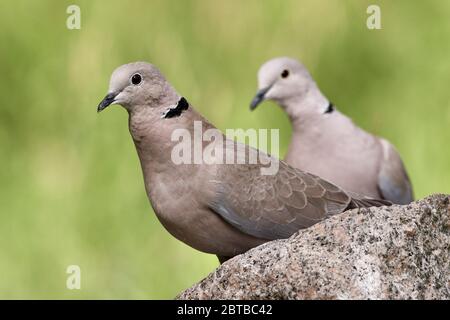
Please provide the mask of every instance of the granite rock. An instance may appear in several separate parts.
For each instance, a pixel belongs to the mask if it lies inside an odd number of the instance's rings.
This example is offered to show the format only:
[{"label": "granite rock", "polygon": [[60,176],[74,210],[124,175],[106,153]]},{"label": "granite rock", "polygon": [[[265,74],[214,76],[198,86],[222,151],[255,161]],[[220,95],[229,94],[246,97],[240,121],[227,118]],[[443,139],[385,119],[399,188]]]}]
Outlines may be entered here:
[{"label": "granite rock", "polygon": [[450,226],[450,199],[448,195],[436,194],[408,205],[350,210],[296,233],[288,239],[272,241],[255,248],[226,262],[203,280],[180,294],[177,299],[450,299],[450,267],[449,262]]}]

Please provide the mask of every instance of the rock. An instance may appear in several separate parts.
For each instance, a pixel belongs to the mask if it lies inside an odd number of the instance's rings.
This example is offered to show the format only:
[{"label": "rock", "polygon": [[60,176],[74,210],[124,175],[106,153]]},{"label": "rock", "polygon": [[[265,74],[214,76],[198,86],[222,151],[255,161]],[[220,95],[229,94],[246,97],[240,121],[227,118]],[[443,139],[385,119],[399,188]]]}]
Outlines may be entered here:
[{"label": "rock", "polygon": [[181,293],[177,299],[450,299],[450,268],[449,264],[450,222],[449,218],[450,204],[449,196],[437,194],[404,206],[397,205],[386,207],[351,210],[331,218],[304,230],[298,232],[288,239],[278,240],[266,243],[228,261],[199,283]]}]

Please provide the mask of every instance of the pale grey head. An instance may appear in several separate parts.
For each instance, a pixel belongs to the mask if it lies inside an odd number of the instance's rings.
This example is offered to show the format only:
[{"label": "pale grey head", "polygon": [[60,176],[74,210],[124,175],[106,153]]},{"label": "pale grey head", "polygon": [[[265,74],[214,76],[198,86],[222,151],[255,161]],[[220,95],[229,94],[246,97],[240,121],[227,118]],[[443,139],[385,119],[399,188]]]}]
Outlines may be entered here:
[{"label": "pale grey head", "polygon": [[251,103],[250,108],[252,110],[256,108],[259,104],[265,100],[272,100],[284,107],[290,100],[296,99],[299,100],[312,88],[316,86],[314,81],[305,67],[298,61],[292,58],[286,57],[280,57],[269,60],[260,67],[258,74],[258,91]]},{"label": "pale grey head", "polygon": [[110,80],[108,93],[98,106],[98,112],[113,104],[118,104],[122,106],[130,112],[138,106],[145,106],[154,107],[163,106],[166,99],[171,98],[176,95],[175,91],[156,67],[151,64],[144,62],[134,62],[118,67],[113,73]]}]

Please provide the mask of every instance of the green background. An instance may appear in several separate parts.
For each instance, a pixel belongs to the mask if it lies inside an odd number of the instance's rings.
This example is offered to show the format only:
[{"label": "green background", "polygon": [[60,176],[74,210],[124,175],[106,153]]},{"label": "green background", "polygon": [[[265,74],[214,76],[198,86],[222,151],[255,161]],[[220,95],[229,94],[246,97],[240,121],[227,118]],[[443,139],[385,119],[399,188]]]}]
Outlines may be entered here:
[{"label": "green background", "polygon": [[[272,103],[265,103],[251,114],[247,107],[256,89],[256,72],[263,62],[275,56],[286,55],[298,58],[307,66],[323,91],[338,107],[364,128],[392,140],[402,155],[419,198],[435,192],[450,193],[449,147],[450,131],[450,1],[316,1],[222,1],[20,1],[0,0],[0,7],[0,169],[0,298],[172,298],[179,292],[205,276],[217,266],[217,258],[193,250],[170,236],[155,218],[145,194],[139,162],[128,132],[126,111],[116,106],[97,116],[96,106],[106,93],[111,72],[119,65],[136,60],[146,60],[158,66],[174,86],[201,112],[220,128],[280,128],[281,150],[285,152],[290,134],[289,122],[281,110]],[[66,267],[72,264],[81,266],[82,290],[66,290]],[[367,5],[377,3],[382,9],[382,30],[367,30]],[[81,7],[81,30],[66,29],[66,7],[75,3]]]}]

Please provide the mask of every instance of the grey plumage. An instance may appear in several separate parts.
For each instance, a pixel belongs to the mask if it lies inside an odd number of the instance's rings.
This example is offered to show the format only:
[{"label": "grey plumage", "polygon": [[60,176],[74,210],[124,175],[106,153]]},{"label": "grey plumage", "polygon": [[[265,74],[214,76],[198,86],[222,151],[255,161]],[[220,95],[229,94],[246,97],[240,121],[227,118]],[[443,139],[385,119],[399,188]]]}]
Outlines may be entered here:
[{"label": "grey plumage", "polygon": [[251,104],[251,110],[255,109],[258,104],[265,100],[272,100],[279,104],[289,116],[293,128],[291,141],[285,159],[288,164],[305,171],[313,173],[338,185],[346,190],[372,197],[386,199],[395,203],[404,204],[413,201],[413,194],[411,184],[399,154],[388,141],[370,134],[357,126],[346,116],[339,112],[322,93],[305,67],[299,62],[290,58],[283,57],[270,60],[261,67],[258,73],[259,90]]},{"label": "grey plumage", "polygon": [[[261,174],[261,164],[175,164],[170,157],[176,142],[170,138],[175,129],[185,129],[194,135],[194,121],[200,121],[205,131],[214,127],[188,104],[184,103],[182,98],[153,65],[141,62],[120,66],[111,77],[109,93],[99,105],[99,112],[111,104],[121,104],[129,112],[129,127],[142,167],[147,194],[158,219],[172,235],[189,245],[201,251],[218,255],[221,261],[240,253],[269,240],[288,237],[299,229],[307,227],[328,217],[350,208],[389,204],[385,201],[369,199],[357,196],[351,196],[340,188],[316,176],[293,168],[280,160],[278,173],[271,176]],[[225,151],[229,148],[235,149],[237,157],[243,157],[258,151],[250,147],[227,139],[225,144],[214,144],[215,151]],[[141,82],[132,80],[137,73],[141,78]],[[214,152],[215,157],[226,153]],[[261,157],[271,157],[261,152]]]}]

